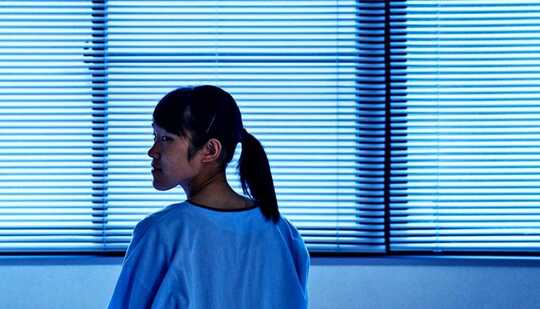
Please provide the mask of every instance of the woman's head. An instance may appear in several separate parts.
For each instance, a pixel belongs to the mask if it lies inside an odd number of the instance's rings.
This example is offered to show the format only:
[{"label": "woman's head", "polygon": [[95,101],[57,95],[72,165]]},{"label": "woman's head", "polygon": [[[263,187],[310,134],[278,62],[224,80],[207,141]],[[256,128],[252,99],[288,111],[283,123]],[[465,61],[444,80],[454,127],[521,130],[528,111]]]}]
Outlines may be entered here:
[{"label": "woman's head", "polygon": [[190,142],[188,153],[188,160],[213,137],[221,143],[220,163],[224,169],[231,160],[237,144],[241,141],[243,125],[239,109],[235,101],[229,93],[215,86],[204,85],[204,86],[180,88],[170,92],[162,98],[156,107],[153,114],[153,120],[155,124],[169,132],[187,138]]},{"label": "woman's head", "polygon": [[244,129],[239,109],[233,97],[225,91],[215,86],[204,85],[204,86],[180,88],[173,91],[164,96],[157,105],[153,114],[154,127],[156,135],[165,135],[165,139],[179,137],[175,143],[166,143],[157,145],[157,140],[149,151],[149,155],[154,159],[153,164],[155,172],[162,176],[167,173],[161,169],[166,167],[168,171],[173,171],[170,177],[160,177],[164,181],[155,188],[166,190],[172,188],[179,179],[189,181],[190,177],[195,177],[198,169],[199,160],[192,160],[195,156],[200,155],[202,148],[217,150],[215,159],[218,169],[224,170],[232,159],[238,142],[242,142],[242,150],[238,165],[241,185],[244,193],[252,197],[260,207],[265,217],[276,222],[280,217],[269,163],[265,152],[259,141]]}]

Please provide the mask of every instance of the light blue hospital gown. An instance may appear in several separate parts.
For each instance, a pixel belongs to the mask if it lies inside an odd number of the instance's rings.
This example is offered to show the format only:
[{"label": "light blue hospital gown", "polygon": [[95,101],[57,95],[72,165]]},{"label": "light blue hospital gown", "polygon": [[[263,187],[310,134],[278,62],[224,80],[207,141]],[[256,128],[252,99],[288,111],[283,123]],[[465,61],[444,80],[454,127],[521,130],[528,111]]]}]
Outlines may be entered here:
[{"label": "light blue hospital gown", "polygon": [[307,279],[309,267],[309,255],[299,233],[283,216],[276,225],[265,219],[259,208],[236,211],[221,211],[207,208],[186,201],[166,208],[149,216],[137,224],[123,263],[122,269],[108,308],[172,308],[267,309],[295,309],[307,308]]}]

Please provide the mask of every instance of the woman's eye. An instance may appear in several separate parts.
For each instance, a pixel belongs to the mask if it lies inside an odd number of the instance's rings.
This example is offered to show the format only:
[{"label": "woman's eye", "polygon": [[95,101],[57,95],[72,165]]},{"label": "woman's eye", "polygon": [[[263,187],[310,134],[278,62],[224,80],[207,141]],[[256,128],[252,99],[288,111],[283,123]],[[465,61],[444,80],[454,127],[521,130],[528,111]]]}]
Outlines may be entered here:
[{"label": "woman's eye", "polygon": [[157,141],[164,142],[168,142],[173,140],[174,139],[169,136],[164,136],[166,135],[162,136],[154,135],[153,138],[154,142]]}]

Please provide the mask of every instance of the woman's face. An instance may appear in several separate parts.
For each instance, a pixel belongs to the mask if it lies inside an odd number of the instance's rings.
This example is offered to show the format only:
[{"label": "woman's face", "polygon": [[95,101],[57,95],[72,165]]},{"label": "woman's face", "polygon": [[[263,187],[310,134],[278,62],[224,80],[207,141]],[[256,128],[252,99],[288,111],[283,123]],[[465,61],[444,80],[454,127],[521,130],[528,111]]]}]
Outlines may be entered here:
[{"label": "woman's face", "polygon": [[188,153],[189,143],[188,139],[169,132],[154,123],[154,145],[149,149],[148,154],[152,159],[152,167],[153,185],[157,190],[164,191],[175,187],[181,185],[184,189],[188,187],[194,177],[198,174],[201,165],[197,153],[188,161]]}]

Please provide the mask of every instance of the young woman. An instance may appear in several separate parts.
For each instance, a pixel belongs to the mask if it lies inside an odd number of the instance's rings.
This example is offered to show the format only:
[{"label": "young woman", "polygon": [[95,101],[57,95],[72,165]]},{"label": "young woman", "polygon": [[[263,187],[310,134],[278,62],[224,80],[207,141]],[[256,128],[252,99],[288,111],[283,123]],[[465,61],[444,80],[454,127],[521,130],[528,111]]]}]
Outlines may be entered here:
[{"label": "young woman", "polygon": [[[139,222],[135,228],[109,308],[183,308],[286,309],[307,308],[307,279],[309,267],[309,256],[301,237],[293,225],[280,215],[269,165],[264,149],[256,138],[245,130],[237,104],[227,92],[214,86],[175,89],[160,100],[153,113],[154,143],[147,154],[152,158],[153,186],[158,190],[168,190],[181,185],[188,199],[181,203],[171,205]],[[246,197],[235,192],[227,182],[225,171],[239,142],[242,147],[238,168],[242,187]]]}]

